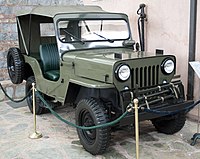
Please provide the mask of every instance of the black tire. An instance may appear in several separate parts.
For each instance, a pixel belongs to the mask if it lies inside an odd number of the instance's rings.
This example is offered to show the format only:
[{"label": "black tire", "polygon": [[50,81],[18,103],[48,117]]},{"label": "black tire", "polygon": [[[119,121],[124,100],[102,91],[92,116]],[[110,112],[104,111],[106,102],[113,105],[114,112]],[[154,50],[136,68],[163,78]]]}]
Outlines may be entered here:
[{"label": "black tire", "polygon": [[[44,103],[39,99],[40,98],[36,96],[35,98],[36,114],[38,115],[42,114],[45,110],[46,108],[44,107]],[[26,84],[26,94],[29,94],[27,93],[31,90],[32,86],[32,83],[35,83],[35,77],[33,76],[31,76],[27,79]],[[32,90],[31,92],[28,96],[26,100],[27,100],[27,103],[29,108],[32,114],[33,112],[33,108],[32,101],[33,103],[32,96]]]},{"label": "black tire", "polygon": [[21,51],[17,48],[10,48],[7,55],[7,67],[10,79],[11,79],[12,83],[17,84],[23,83],[22,82],[24,78],[24,72],[25,74],[24,66],[25,64],[23,56],[21,53]]},{"label": "black tire", "polygon": [[[108,122],[108,116],[101,102],[96,101],[98,100],[92,99],[82,99],[78,104],[76,110],[75,117],[76,115],[76,124],[82,126],[93,126],[99,124],[103,124]],[[85,149],[89,152],[94,155],[101,154],[105,151],[109,144],[110,138],[110,127],[105,127],[103,128],[88,130],[77,129],[78,135],[81,143]]]},{"label": "black tire", "polygon": [[185,124],[186,118],[186,117],[185,113],[180,113],[178,114],[177,114],[171,117],[163,117],[155,119],[152,120],[152,124],[154,125],[158,132],[164,133],[167,134],[173,134],[181,130]]}]

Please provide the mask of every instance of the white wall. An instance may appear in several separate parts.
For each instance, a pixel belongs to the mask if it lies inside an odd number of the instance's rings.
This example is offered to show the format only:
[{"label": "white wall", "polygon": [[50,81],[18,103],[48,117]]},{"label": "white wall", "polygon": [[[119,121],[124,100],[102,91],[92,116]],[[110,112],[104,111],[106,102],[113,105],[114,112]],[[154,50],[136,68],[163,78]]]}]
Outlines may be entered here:
[{"label": "white wall", "polygon": [[[197,34],[196,35],[197,40],[196,43],[196,60],[194,61],[200,61],[200,27],[199,29],[200,24],[200,1],[198,1],[198,3],[197,10],[199,9],[199,11],[197,11]],[[194,85],[195,87],[194,91],[195,99],[199,99],[200,97],[200,81],[198,77],[196,76]]]},{"label": "white wall", "polygon": [[[146,51],[154,53],[156,49],[163,49],[165,54],[174,54],[177,58],[177,74],[181,74],[181,79],[185,87],[185,92],[187,92],[187,83],[188,63],[189,41],[189,24],[190,0],[83,0],[84,5],[98,5],[102,7],[105,11],[122,12],[128,14],[132,29],[133,39],[138,40],[137,24],[137,20],[138,16],[136,13],[140,3],[144,3],[148,6],[146,8],[147,13],[146,32]],[[197,53],[200,52],[200,46],[198,46],[199,41],[198,37],[200,37],[200,30],[197,26],[197,50],[196,60],[200,60],[200,55]],[[195,98],[199,97],[199,88],[199,82],[196,78],[195,87]],[[200,14],[198,11],[198,18]]]}]

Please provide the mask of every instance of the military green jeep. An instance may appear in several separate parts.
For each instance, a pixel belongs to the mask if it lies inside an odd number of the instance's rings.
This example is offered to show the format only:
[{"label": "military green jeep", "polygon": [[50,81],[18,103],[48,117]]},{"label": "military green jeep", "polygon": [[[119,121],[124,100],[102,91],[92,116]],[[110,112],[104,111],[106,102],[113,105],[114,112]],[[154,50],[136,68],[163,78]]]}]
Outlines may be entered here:
[{"label": "military green jeep", "polygon": [[[44,98],[53,107],[61,104],[72,103],[75,107],[75,114],[76,124],[82,126],[92,126],[106,123],[115,120],[125,112],[131,100],[131,94],[139,100],[139,121],[150,120],[158,131],[167,134],[172,134],[177,132],[184,126],[186,118],[186,111],[177,113],[192,103],[192,101],[185,101],[184,89],[181,80],[174,80],[176,68],[176,60],[175,56],[171,55],[148,56],[148,52],[136,51],[134,43],[131,36],[131,31],[127,15],[120,13],[112,13],[103,11],[100,7],[94,6],[81,6],[51,7],[38,7],[26,13],[19,14],[16,19],[19,38],[19,48],[10,48],[7,57],[7,63],[9,75],[11,80],[14,84],[18,84],[25,80],[26,82],[26,94],[32,89],[32,83],[35,82],[37,90],[41,93]],[[78,134],[81,143],[86,150],[93,154],[102,154],[106,149],[110,141],[110,136],[112,128],[126,126],[130,125],[134,123],[134,113],[131,112],[117,124],[110,127],[106,127],[90,130],[77,129]],[[36,97],[36,113],[40,114],[44,112],[46,108],[40,98]],[[168,115],[161,113],[149,113],[144,111],[144,107],[150,110],[177,112],[174,114]],[[32,94],[28,94],[27,102],[31,112],[33,111],[32,104]]]}]

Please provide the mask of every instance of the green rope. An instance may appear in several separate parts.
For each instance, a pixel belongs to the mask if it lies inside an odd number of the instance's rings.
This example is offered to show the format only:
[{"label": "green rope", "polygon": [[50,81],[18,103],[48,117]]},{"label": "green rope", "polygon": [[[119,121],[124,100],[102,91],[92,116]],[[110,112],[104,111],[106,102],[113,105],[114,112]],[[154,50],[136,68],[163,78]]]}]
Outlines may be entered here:
[{"label": "green rope", "polygon": [[100,128],[111,126],[117,123],[122,119],[128,114],[128,111],[124,112],[121,116],[113,121],[103,124],[99,125],[91,126],[92,127],[79,126],[64,119],[54,111],[44,99],[38,91],[36,91],[36,94],[42,101],[51,112],[55,117],[67,124],[71,126],[79,129],[88,130]]},{"label": "green rope", "polygon": [[0,82],[0,87],[7,98],[13,102],[18,103],[22,102],[23,101],[30,95],[31,91],[30,89],[29,91],[25,97],[19,100],[15,100],[10,97],[6,92],[3,87],[1,83]]}]

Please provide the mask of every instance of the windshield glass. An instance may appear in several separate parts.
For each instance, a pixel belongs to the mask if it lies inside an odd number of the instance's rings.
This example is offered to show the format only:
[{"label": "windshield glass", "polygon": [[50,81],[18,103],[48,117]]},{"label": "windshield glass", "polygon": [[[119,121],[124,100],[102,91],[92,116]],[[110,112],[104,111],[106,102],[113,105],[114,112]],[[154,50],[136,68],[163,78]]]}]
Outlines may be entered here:
[{"label": "windshield glass", "polygon": [[118,46],[122,46],[122,42],[130,38],[130,35],[127,22],[125,20],[121,19],[118,20],[114,19],[105,20],[99,19],[101,20],[69,20],[71,21],[65,20],[59,20],[57,24],[58,32],[58,37],[60,41],[64,44],[65,43],[70,43],[74,45],[79,44],[84,45],[93,43],[93,48],[95,43],[99,45]]}]

